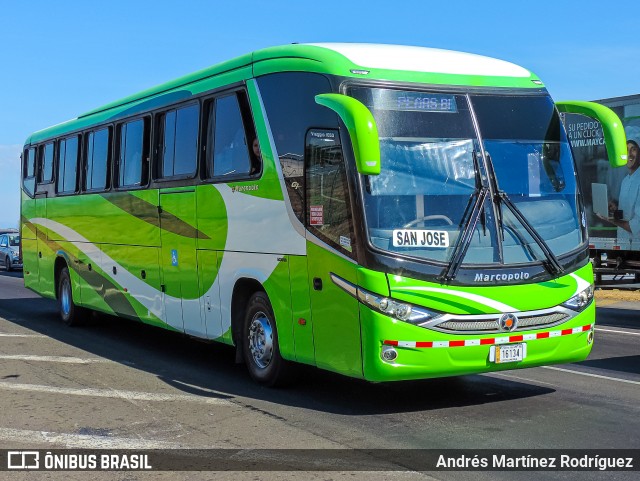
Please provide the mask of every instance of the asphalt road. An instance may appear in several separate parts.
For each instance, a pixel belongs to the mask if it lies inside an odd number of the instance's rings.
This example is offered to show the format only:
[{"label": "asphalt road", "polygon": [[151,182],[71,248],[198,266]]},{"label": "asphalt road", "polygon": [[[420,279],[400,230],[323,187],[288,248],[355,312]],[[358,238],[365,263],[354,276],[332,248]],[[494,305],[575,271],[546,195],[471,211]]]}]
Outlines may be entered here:
[{"label": "asphalt road", "polygon": [[[297,385],[285,390],[267,389],[253,384],[243,366],[234,364],[234,351],[226,346],[204,343],[137,323],[106,317],[93,320],[83,328],[68,328],[58,320],[55,302],[40,298],[23,287],[21,274],[0,272],[0,448],[121,448],[144,449],[177,448],[496,448],[505,449],[578,448],[640,448],[640,314],[634,303],[625,303],[622,310],[614,301],[597,311],[596,343],[588,360],[575,364],[417,382],[372,384],[308,368]],[[47,473],[46,479],[342,479],[440,479],[444,480],[547,479],[635,479],[634,473],[562,472],[433,472],[341,473],[337,472],[277,473],[75,473]],[[7,479],[34,479],[35,473],[0,473]]]}]

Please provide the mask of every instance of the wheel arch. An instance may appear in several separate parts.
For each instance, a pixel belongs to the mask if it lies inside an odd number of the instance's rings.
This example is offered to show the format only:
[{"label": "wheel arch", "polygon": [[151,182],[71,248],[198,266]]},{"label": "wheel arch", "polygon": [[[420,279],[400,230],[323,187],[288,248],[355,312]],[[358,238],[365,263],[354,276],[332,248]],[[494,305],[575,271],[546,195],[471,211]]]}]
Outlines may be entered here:
[{"label": "wheel arch", "polygon": [[[59,285],[60,275],[61,271],[66,267],[69,268],[70,264],[70,260],[68,254],[63,251],[58,251],[56,254],[56,258],[54,262],[54,286],[55,298],[57,299],[59,295],[58,289]],[[70,274],[71,277],[71,271]]]},{"label": "wheel arch", "polygon": [[231,306],[231,327],[232,341],[236,348],[236,363],[244,363],[243,352],[243,345],[241,341],[245,313],[248,302],[252,295],[257,292],[264,292],[268,297],[269,295],[263,284],[254,278],[242,277],[236,280],[232,293]]}]

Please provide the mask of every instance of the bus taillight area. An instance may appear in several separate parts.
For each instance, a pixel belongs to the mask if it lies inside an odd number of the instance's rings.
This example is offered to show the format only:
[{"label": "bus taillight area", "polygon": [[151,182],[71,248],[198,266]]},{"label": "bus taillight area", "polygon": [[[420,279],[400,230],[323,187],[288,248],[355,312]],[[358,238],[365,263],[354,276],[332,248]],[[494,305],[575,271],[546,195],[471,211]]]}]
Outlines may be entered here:
[{"label": "bus taillight area", "polygon": [[[380,309],[375,302],[360,301],[360,316],[362,332],[363,371],[365,379],[372,381],[408,380],[476,373],[582,361],[587,357],[592,347],[594,336],[595,312],[591,266],[589,264],[554,281],[522,285],[463,288],[427,282],[388,274],[389,296],[384,305],[395,305],[392,313]],[[422,316],[421,322],[411,322]]]}]

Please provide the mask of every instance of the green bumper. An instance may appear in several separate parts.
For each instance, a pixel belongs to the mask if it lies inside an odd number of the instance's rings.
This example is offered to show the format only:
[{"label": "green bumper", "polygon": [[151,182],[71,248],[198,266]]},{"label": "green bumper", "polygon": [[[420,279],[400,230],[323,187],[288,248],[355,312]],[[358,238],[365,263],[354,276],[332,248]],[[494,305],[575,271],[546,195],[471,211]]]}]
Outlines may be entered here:
[{"label": "green bumper", "polygon": [[[360,313],[362,328],[363,371],[365,379],[372,381],[385,381],[408,380],[461,375],[532,367],[551,364],[583,361],[591,351],[593,338],[590,334],[595,322],[595,303],[591,302],[583,311],[565,323],[549,328],[509,333],[494,333],[490,335],[477,335],[469,334],[451,335],[411,325],[388,317],[360,304]],[[526,343],[526,356],[522,361],[498,364],[490,360],[491,345],[501,344]],[[392,361],[384,361],[381,355],[386,346],[390,346],[397,351],[397,358]]]}]

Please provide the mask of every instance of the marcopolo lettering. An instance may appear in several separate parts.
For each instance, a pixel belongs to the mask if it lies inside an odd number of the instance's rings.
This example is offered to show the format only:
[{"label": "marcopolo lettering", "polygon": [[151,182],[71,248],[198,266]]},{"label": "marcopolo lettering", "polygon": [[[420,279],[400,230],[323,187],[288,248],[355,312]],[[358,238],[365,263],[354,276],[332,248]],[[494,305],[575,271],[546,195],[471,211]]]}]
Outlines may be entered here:
[{"label": "marcopolo lettering", "polygon": [[529,278],[530,274],[526,272],[522,272],[510,273],[502,273],[492,274],[480,273],[476,273],[474,280],[476,282],[492,282],[507,281],[505,282],[525,280]]}]

